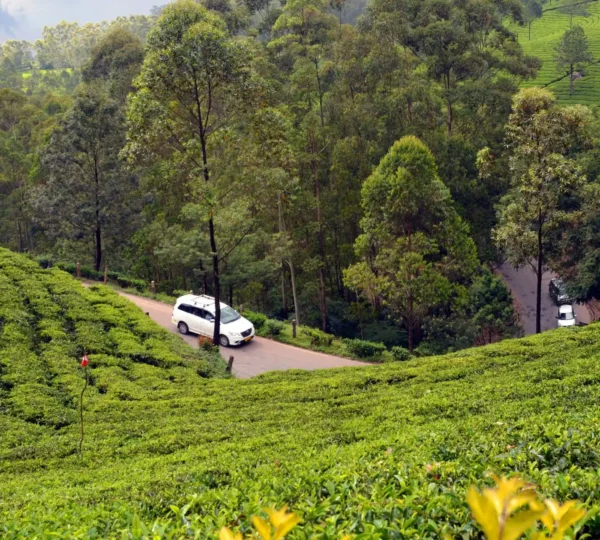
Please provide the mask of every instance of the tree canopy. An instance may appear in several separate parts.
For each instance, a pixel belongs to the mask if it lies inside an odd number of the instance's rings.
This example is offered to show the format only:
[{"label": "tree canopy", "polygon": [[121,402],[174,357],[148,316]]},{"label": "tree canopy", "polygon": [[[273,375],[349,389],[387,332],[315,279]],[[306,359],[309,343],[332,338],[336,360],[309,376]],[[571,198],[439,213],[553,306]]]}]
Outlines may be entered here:
[{"label": "tree canopy", "polygon": [[[562,109],[549,101],[540,115],[513,108],[520,86],[535,75],[542,62],[524,53],[511,24],[531,25],[544,2],[504,0],[395,0],[351,1],[291,0],[280,5],[248,2],[178,0],[144,15],[86,24],[62,22],[45,30],[38,42],[7,41],[0,55],[0,240],[7,247],[71,264],[80,262],[155,283],[159,291],[173,294],[193,290],[282,319],[293,319],[345,337],[376,340],[426,353],[492,341],[517,333],[507,314],[512,306],[495,280],[480,277],[506,257],[523,264],[500,233],[511,221],[509,208],[521,199],[516,185],[545,166],[556,175],[596,178],[588,137],[578,137],[572,124],[587,114],[583,109]],[[547,230],[543,268],[562,269],[570,256],[583,274],[582,257],[563,242],[575,221],[593,238],[594,217],[579,188],[567,187],[557,196]],[[584,69],[590,59],[577,48],[577,56],[561,54],[560,74]],[[528,139],[537,130],[556,142],[543,147],[539,167]],[[484,297],[495,305],[491,315],[478,308]],[[523,220],[532,207],[529,201],[514,215]]]}]

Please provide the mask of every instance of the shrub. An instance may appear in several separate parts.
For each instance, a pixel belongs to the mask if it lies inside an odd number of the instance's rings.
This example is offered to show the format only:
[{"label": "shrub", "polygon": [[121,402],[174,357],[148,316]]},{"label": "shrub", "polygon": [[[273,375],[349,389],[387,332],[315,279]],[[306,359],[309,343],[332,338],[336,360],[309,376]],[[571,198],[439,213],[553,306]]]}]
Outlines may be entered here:
[{"label": "shrub", "polygon": [[76,265],[71,263],[69,263],[57,262],[55,266],[60,269],[74,276],[76,275]]},{"label": "shrub", "polygon": [[46,269],[52,267],[54,263],[54,259],[53,259],[52,255],[40,255],[35,259],[42,268]]},{"label": "shrub", "polygon": [[385,345],[378,343],[357,339],[349,339],[345,341],[350,352],[358,358],[377,358],[381,356],[386,349]]},{"label": "shrub", "polygon": [[334,338],[334,336],[317,329],[310,328],[302,328],[302,333],[307,336],[311,339],[311,344],[315,346],[331,346]]},{"label": "shrub", "polygon": [[391,353],[395,361],[405,361],[410,359],[411,358],[411,354],[406,348],[399,346],[395,346],[391,348]]},{"label": "shrub", "polygon": [[260,329],[267,323],[267,318],[264,314],[245,310],[242,315],[251,322],[254,326],[256,330]]},{"label": "shrub", "polygon": [[144,280],[132,278],[122,275],[118,275],[116,280],[119,286],[123,288],[134,288],[139,291],[142,292],[147,289],[147,284]]},{"label": "shrub", "polygon": [[285,327],[284,323],[276,320],[270,319],[266,319],[266,325],[267,335],[274,337],[280,335],[283,331]]},{"label": "shrub", "polygon": [[180,297],[189,294],[189,291],[187,291],[180,289],[175,289],[174,291],[173,289],[172,295],[175,297]]},{"label": "shrub", "polygon": [[97,281],[104,281],[104,271],[98,271],[90,267],[86,266],[81,266],[80,269],[81,277]]}]

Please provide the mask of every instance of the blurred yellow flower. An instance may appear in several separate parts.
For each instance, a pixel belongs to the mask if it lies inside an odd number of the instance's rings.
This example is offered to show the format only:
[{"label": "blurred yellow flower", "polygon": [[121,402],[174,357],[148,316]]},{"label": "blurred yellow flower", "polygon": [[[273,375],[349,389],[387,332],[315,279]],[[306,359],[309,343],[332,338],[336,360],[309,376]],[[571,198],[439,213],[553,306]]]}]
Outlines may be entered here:
[{"label": "blurred yellow flower", "polygon": [[[467,496],[467,501],[471,509],[474,518],[482,528],[488,540],[515,540],[531,528],[542,515],[543,511],[537,508],[523,508],[536,501],[536,493],[531,489],[523,489],[525,482],[517,478],[508,479],[495,476],[496,488],[486,488],[480,493],[476,488],[471,487]],[[523,510],[514,515],[512,514],[518,510]]]}]

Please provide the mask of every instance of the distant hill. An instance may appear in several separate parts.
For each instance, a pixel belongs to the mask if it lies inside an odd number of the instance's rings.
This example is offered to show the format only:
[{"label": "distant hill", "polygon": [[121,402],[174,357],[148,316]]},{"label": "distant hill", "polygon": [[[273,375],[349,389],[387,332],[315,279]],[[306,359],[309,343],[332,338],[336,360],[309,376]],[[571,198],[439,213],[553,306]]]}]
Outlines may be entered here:
[{"label": "distant hill", "polygon": [[525,82],[522,86],[546,86],[554,92],[561,104],[573,104],[578,103],[591,106],[600,106],[600,1],[596,0],[586,3],[590,17],[573,16],[573,23],[583,27],[590,45],[590,49],[599,63],[588,68],[584,77],[575,81],[575,91],[573,96],[569,96],[569,81],[567,76],[557,81],[563,75],[557,71],[554,59],[556,47],[563,35],[570,25],[570,17],[556,8],[581,2],[577,0],[555,0],[544,5],[544,14],[541,18],[533,22],[530,41],[528,28],[524,26],[511,25],[510,29],[518,35],[519,41],[527,53],[539,57],[543,62],[543,66],[535,80]]}]

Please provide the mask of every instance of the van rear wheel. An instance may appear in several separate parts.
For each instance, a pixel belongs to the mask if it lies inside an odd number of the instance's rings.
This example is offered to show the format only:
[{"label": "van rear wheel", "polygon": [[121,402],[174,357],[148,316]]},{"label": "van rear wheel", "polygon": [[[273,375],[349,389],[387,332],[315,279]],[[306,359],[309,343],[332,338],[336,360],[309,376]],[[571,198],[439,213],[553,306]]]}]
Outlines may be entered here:
[{"label": "van rear wheel", "polygon": [[178,329],[181,334],[186,335],[189,333],[189,328],[186,323],[182,322],[179,322],[178,327]]},{"label": "van rear wheel", "polygon": [[220,335],[219,340],[219,342],[220,346],[227,347],[229,347],[230,344],[228,338],[224,335]]}]

